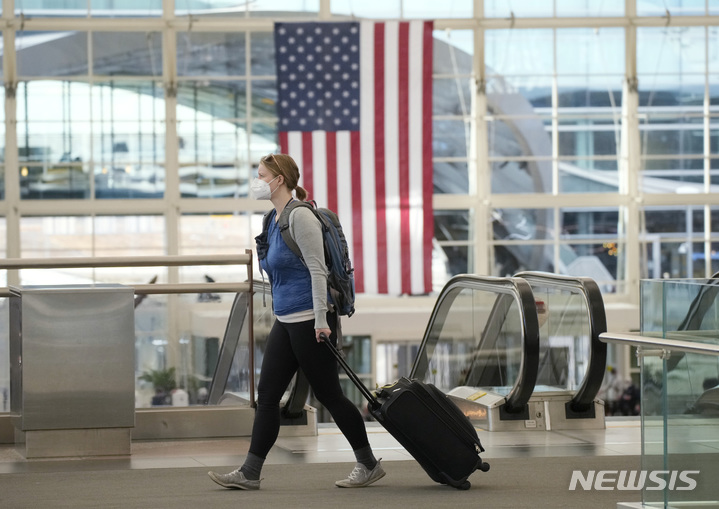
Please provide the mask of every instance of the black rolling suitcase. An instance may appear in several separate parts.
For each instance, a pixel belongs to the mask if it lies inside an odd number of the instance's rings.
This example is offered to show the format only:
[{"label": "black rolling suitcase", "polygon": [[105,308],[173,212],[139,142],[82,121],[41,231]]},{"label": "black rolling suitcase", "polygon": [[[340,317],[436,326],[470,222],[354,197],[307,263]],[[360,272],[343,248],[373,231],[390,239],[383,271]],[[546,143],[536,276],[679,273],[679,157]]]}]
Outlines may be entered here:
[{"label": "black rolling suitcase", "polygon": [[346,362],[342,355],[327,339],[326,343],[350,378],[368,401],[368,411],[420,464],[433,481],[460,489],[469,489],[471,485],[467,478],[476,470],[489,471],[489,464],[481,460],[480,453],[484,451],[474,427],[469,420],[447,396],[434,386],[420,381],[403,378],[378,390],[376,396],[366,387]]}]

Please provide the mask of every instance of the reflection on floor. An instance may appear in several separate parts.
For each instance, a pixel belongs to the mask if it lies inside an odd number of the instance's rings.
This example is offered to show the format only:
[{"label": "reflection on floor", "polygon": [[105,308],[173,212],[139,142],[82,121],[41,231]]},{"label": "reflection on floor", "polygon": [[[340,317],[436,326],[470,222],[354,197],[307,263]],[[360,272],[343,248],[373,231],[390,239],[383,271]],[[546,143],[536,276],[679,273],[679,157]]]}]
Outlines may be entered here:
[{"label": "reflection on floor", "polygon": [[[132,443],[132,456],[128,458],[117,458],[58,460],[25,460],[12,445],[0,445],[0,473],[76,470],[178,468],[209,466],[221,466],[236,467],[242,463],[249,447],[249,438],[230,438],[168,441],[137,441]],[[481,441],[486,450],[482,457],[490,463],[492,458],[551,457],[641,455],[640,423],[638,418],[607,418],[606,430],[491,432],[478,430]],[[321,463],[354,462],[354,456],[348,443],[335,425],[320,425],[318,436],[311,437],[280,437],[267,459],[267,464]],[[367,423],[370,441],[376,455],[386,461],[410,460],[411,456],[378,423]]]}]

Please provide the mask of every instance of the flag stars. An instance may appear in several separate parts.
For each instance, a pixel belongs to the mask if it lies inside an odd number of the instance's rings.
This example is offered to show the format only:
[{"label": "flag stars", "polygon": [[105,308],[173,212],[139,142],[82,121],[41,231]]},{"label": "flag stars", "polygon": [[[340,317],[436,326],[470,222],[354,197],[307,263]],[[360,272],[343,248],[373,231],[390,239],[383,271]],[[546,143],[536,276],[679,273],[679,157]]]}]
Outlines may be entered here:
[{"label": "flag stars", "polygon": [[357,129],[359,116],[359,47],[359,22],[311,22],[307,23],[278,23],[275,33],[275,44],[277,48],[278,112],[283,129],[304,131]]}]

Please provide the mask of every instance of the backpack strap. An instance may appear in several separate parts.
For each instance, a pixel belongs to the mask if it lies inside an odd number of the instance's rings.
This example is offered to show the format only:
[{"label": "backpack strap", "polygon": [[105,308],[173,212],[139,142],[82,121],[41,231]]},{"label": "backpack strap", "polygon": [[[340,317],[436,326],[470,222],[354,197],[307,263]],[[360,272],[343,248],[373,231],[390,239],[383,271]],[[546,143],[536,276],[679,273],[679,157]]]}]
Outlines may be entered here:
[{"label": "backpack strap", "polygon": [[259,260],[263,260],[266,256],[267,252],[269,246],[267,236],[268,238],[268,231],[271,218],[274,217],[274,208],[264,214],[262,223],[263,227],[262,231],[259,235],[255,237],[257,254]]},{"label": "backpack strap", "polygon": [[296,242],[292,237],[289,225],[289,220],[291,212],[298,207],[308,207],[317,217],[314,201],[307,201],[293,200],[285,206],[280,215],[278,222],[278,227],[283,239],[292,252],[304,262],[301,252]]},{"label": "backpack strap", "polygon": [[[270,220],[274,217],[274,208],[263,215],[263,228],[261,234],[255,237],[258,262],[260,262],[266,257],[269,246],[267,238]],[[264,273],[261,263],[258,263],[258,267],[262,278],[263,286],[263,290],[262,294],[263,300],[263,307],[266,307],[266,298],[264,280],[265,282]]]}]

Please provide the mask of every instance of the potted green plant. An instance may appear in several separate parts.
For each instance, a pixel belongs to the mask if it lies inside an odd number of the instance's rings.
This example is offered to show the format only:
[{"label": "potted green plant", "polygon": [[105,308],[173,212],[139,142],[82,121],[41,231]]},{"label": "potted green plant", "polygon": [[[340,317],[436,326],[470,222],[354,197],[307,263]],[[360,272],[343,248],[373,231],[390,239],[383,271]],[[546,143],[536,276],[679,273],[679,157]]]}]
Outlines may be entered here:
[{"label": "potted green plant", "polygon": [[177,386],[174,366],[166,369],[156,370],[150,370],[143,373],[138,379],[148,382],[152,384],[155,390],[155,394],[152,399],[152,405],[155,406],[169,404],[169,399],[172,392]]}]

